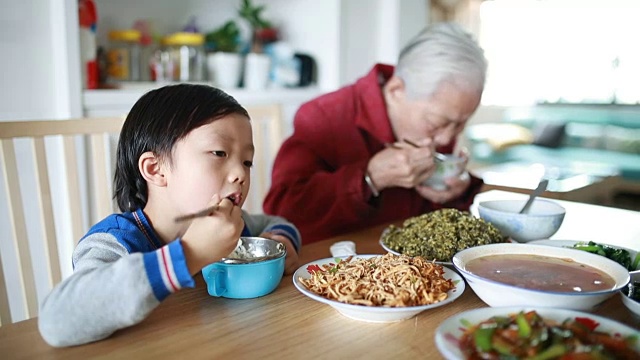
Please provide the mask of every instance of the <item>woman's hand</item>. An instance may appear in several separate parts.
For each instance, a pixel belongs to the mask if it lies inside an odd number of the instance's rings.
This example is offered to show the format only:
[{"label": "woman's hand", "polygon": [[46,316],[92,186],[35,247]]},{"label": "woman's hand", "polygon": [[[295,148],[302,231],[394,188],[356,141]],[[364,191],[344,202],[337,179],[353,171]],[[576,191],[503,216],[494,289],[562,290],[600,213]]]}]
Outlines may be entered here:
[{"label": "woman's hand", "polygon": [[374,184],[379,192],[383,189],[392,187],[413,188],[425,180],[435,171],[434,152],[434,145],[431,139],[426,139],[418,142],[418,148],[400,141],[391,145],[376,154],[370,159],[367,170]]},{"label": "woman's hand", "polygon": [[469,153],[466,147],[463,147],[458,150],[456,155],[464,159],[464,170],[461,176],[444,179],[446,190],[437,190],[428,186],[421,186],[423,185],[416,186],[416,191],[424,198],[438,204],[443,204],[458,198],[467,190],[471,183],[469,174],[466,170],[466,166],[469,160]]},{"label": "woman's hand", "polygon": [[279,242],[285,245],[287,253],[286,257],[285,266],[285,274],[292,274],[298,267],[298,255],[293,244],[290,239],[285,236],[281,235],[273,234],[269,232],[263,232],[260,237],[271,239]]},{"label": "woman's hand", "polygon": [[463,174],[458,177],[449,178],[444,180],[447,187],[445,190],[437,190],[428,186],[424,186],[420,185],[416,186],[416,191],[424,198],[438,204],[443,204],[458,198],[467,190],[470,184],[470,178],[469,174],[466,170]]}]

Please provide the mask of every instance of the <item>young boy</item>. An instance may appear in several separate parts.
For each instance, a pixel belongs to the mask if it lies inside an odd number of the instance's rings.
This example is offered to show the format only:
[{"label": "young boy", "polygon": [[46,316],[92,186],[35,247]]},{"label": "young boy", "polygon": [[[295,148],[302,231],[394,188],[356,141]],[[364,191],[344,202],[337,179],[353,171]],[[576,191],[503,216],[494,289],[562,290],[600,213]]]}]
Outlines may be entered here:
[{"label": "young boy", "polygon": [[[124,124],[119,139],[114,186],[115,197],[122,214],[113,214],[92,227],[73,252],[74,273],[54,288],[42,304],[39,319],[39,330],[45,341],[54,346],[77,345],[106,338],[117,330],[139,323],[170,294],[183,288],[195,286],[192,276],[208,264],[217,261],[233,252],[240,236],[263,236],[282,242],[287,246],[287,272],[294,270],[301,241],[297,228],[282,218],[263,215],[249,215],[241,210],[250,187],[250,170],[254,153],[251,125],[247,111],[230,96],[210,86],[180,84],[153,90],[141,97],[133,107]],[[177,217],[218,205],[209,215],[186,221],[175,221]]]}]

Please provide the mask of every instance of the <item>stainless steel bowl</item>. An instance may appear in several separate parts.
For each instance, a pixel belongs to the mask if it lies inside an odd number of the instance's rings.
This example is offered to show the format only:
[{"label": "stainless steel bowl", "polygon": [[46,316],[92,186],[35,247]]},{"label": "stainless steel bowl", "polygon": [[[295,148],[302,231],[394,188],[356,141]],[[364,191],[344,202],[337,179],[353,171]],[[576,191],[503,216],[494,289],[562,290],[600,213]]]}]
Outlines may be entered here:
[{"label": "stainless steel bowl", "polygon": [[221,260],[221,262],[229,264],[237,264],[250,263],[270,260],[285,256],[286,256],[286,249],[285,245],[277,241],[270,239],[258,237],[241,237],[238,245],[234,251],[226,257]]}]

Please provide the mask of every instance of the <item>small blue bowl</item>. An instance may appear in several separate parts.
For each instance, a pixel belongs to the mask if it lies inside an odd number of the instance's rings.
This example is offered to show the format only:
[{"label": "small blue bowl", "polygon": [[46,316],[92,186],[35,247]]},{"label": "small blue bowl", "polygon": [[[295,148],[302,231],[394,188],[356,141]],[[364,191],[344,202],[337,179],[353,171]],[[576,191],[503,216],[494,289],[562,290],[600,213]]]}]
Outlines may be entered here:
[{"label": "small blue bowl", "polygon": [[[251,237],[253,238],[242,238],[239,247],[244,248],[242,252],[247,260],[252,256],[256,257],[268,255],[276,255],[278,257],[263,261],[244,263],[226,263],[222,261],[207,265],[201,270],[207,286],[208,292],[211,296],[238,299],[254,298],[266,295],[274,291],[280,283],[284,273],[286,251],[281,243],[270,239]],[[239,253],[235,249],[233,253]]]}]

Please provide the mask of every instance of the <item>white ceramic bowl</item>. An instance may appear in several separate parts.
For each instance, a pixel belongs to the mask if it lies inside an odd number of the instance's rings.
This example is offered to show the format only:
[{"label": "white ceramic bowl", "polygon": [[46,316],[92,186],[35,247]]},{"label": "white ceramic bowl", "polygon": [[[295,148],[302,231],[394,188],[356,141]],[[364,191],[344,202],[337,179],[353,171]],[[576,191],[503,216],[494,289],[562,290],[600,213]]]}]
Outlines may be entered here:
[{"label": "white ceramic bowl", "polygon": [[443,161],[438,161],[436,164],[436,170],[429,178],[422,183],[422,185],[431,187],[440,190],[445,190],[447,187],[445,181],[448,178],[460,176],[464,171],[466,164],[466,158],[450,154],[443,154],[447,158]]},{"label": "white ceramic bowl", "polygon": [[[470,248],[457,253],[453,259],[453,265],[464,278],[480,299],[492,307],[511,306],[552,307],[577,310],[590,311],[603,302],[621,290],[630,280],[629,272],[621,265],[604,257],[586,252],[563,248],[541,245],[506,243],[485,245]],[[613,278],[615,285],[612,289],[604,291],[580,292],[557,292],[527,289],[487,279],[471,273],[466,269],[466,265],[473,260],[485,256],[501,254],[526,254],[568,259],[590,266],[604,272]],[[533,267],[532,272],[537,271]]]},{"label": "white ceramic bowl", "polygon": [[[320,296],[309,290],[306,287],[300,280],[300,278],[309,279],[311,275],[308,268],[315,265],[321,267],[325,264],[335,263],[341,258],[328,258],[311,262],[300,267],[293,275],[293,282],[295,286],[301,293],[310,298],[321,303],[328,304],[341,314],[349,318],[361,321],[382,323],[383,322],[394,322],[409,319],[424,311],[442,306],[454,301],[465,291],[465,282],[456,272],[445,267],[444,277],[453,281],[455,288],[448,291],[448,298],[438,303],[427,305],[408,307],[383,307],[356,305],[343,303]],[[354,258],[367,258],[376,257],[382,255],[355,255]]]},{"label": "white ceramic bowl", "polygon": [[[452,316],[441,323],[436,330],[435,341],[438,349],[445,359],[450,360],[461,360],[465,359],[460,343],[460,340],[468,328],[494,316],[507,316],[510,314],[516,314],[522,311],[529,311],[534,310],[541,316],[546,319],[562,322],[567,319],[572,319],[581,318],[593,320],[598,325],[595,330],[611,334],[618,334],[622,336],[632,336],[637,335],[637,330],[607,318],[572,310],[547,308],[517,307],[504,307],[502,308],[482,308],[465,311]],[[640,352],[640,342],[636,342],[630,345],[635,351]]]},{"label": "white ceramic bowl", "polygon": [[[635,300],[629,297],[626,292],[626,288],[620,291],[620,296],[621,294],[623,304],[632,312],[636,315],[640,317],[640,301]],[[630,283],[636,282],[640,282],[640,271],[630,273]]]},{"label": "white ceramic bowl", "polygon": [[519,212],[524,206],[527,200],[493,200],[480,202],[478,206],[478,211],[481,218],[491,223],[499,229],[503,235],[507,236],[516,241],[523,242],[548,238],[557,232],[563,221],[566,213],[565,208],[553,201],[544,199],[536,198],[527,214],[519,214]]}]

